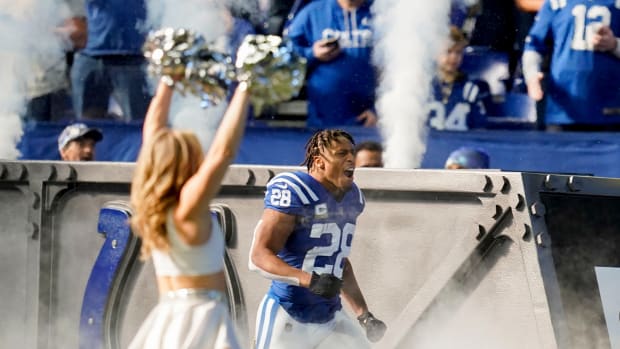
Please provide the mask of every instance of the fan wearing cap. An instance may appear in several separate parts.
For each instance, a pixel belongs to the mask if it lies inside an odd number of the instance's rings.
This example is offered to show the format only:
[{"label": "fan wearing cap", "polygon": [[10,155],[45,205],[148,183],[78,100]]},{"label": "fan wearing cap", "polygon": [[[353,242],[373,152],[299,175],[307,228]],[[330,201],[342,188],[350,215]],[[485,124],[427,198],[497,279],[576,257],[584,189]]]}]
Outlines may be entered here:
[{"label": "fan wearing cap", "polygon": [[67,161],[91,161],[95,159],[95,144],[103,139],[103,135],[100,129],[89,127],[82,123],[75,123],[69,125],[63,130],[58,139],[58,147],[62,160]]},{"label": "fan wearing cap", "polygon": [[466,147],[462,147],[453,151],[449,156],[444,165],[445,169],[488,169],[490,161],[489,156],[484,150],[476,148]]}]

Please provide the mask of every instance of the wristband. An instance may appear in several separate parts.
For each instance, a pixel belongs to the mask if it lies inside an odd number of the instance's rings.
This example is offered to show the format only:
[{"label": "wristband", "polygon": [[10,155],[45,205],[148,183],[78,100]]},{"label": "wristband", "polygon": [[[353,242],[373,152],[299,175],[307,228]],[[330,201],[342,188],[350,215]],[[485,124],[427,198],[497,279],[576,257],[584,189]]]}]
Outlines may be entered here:
[{"label": "wristband", "polygon": [[616,38],[616,48],[612,51],[614,55],[618,58],[620,58],[620,38]]}]

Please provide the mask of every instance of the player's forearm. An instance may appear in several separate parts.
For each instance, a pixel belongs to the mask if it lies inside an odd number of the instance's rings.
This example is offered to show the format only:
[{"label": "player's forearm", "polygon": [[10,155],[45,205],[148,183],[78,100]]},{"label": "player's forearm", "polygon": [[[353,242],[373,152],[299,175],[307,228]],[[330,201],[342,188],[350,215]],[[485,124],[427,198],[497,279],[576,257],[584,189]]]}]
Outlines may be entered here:
[{"label": "player's forearm", "polygon": [[248,265],[249,269],[258,273],[264,277],[273,280],[282,282],[296,286],[308,287],[310,283],[311,275],[299,269],[291,267],[274,254],[267,251],[254,250],[251,255]]},{"label": "player's forearm", "polygon": [[352,309],[356,316],[358,316],[369,310],[358,283],[355,277],[353,269],[350,262],[347,258],[345,261],[345,266],[343,272],[343,284],[341,292],[342,296]]}]

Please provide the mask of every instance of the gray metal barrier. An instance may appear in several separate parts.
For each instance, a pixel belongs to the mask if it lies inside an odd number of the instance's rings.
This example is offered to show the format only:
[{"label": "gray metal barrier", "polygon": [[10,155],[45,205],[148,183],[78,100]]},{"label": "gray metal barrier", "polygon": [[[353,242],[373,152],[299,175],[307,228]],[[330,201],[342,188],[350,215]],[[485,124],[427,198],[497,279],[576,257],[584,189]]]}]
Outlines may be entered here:
[{"label": "gray metal barrier", "polygon": [[[366,194],[367,208],[358,221],[351,258],[358,281],[374,314],[388,323],[387,336],[375,346],[381,348],[620,348],[620,281],[620,245],[620,180],[566,175],[485,171],[359,169],[355,178]],[[152,265],[137,260],[138,242],[123,223],[132,212],[127,204],[133,164],[112,163],[0,162],[0,312],[0,348],[125,348],[157,298]],[[230,307],[246,345],[251,346],[256,310],[269,282],[246,269],[253,229],[262,212],[264,185],[276,174],[290,167],[232,166],[213,208],[226,230],[228,247],[226,258]]]}]

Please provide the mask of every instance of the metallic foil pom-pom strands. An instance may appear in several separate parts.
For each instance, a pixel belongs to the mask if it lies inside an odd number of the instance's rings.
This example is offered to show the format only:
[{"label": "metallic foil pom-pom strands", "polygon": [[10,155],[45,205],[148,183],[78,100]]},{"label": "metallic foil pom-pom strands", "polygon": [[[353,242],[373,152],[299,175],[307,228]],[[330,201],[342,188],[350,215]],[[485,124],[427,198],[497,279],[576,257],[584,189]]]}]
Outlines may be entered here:
[{"label": "metallic foil pom-pom strands", "polygon": [[211,49],[203,37],[190,30],[182,29],[165,28],[150,33],[144,45],[144,54],[149,63],[148,69],[149,73],[155,76],[159,76],[165,81],[174,86],[183,94],[187,92],[201,97],[204,107],[217,104],[226,98],[228,87],[235,78],[234,66],[229,55]]},{"label": "metallic foil pom-pom strands", "polygon": [[256,115],[260,115],[262,108],[266,105],[272,105],[284,101],[289,100],[297,95],[303,86],[306,70],[306,59],[294,53],[290,44],[283,41],[281,37],[272,35],[247,35],[237,52],[236,66],[237,70],[237,80],[247,82],[252,93],[251,98]]},{"label": "metallic foil pom-pom strands", "polygon": [[290,99],[298,94],[304,82],[306,67],[306,62],[304,58],[295,54],[290,45],[277,36],[249,35],[245,38],[237,53],[237,60],[235,66],[228,54],[211,49],[202,36],[186,29],[165,28],[151,33],[144,46],[144,53],[150,63],[148,69],[151,74],[161,77],[183,93],[187,92],[200,96],[204,107],[217,104],[225,98],[230,84],[234,81],[243,82],[252,92],[251,98],[257,116],[265,105],[272,105]]},{"label": "metallic foil pom-pom strands", "polygon": [[187,63],[184,85],[186,90],[189,90],[192,94],[200,96],[202,100],[202,106],[205,107],[218,104],[225,99],[230,85],[235,78],[235,72],[231,57],[224,53],[202,49]]},{"label": "metallic foil pom-pom strands", "polygon": [[151,75],[171,78],[184,76],[185,72],[185,67],[189,58],[189,55],[193,52],[185,52],[191,47],[195,47],[195,41],[200,39],[190,32],[184,29],[164,28],[150,33],[143,47],[144,55],[147,59],[149,63],[148,70]]}]

